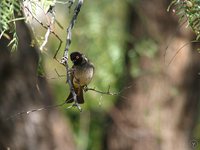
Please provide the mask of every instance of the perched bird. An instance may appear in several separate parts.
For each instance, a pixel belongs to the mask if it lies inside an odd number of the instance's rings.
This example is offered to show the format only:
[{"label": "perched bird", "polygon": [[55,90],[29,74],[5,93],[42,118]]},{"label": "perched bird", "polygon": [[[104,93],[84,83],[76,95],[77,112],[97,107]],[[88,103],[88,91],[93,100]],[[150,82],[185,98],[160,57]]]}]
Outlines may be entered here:
[{"label": "perched bird", "polygon": [[[79,52],[73,52],[70,54],[70,58],[73,63],[73,65],[71,69],[70,68],[71,78],[72,84],[75,92],[77,96],[77,101],[79,104],[83,104],[84,102],[83,92],[83,88],[89,84],[92,79],[94,72],[94,67],[92,63],[87,59],[85,55]],[[74,101],[72,92],[70,92],[70,93],[66,101],[68,102],[66,103],[70,103]]]}]

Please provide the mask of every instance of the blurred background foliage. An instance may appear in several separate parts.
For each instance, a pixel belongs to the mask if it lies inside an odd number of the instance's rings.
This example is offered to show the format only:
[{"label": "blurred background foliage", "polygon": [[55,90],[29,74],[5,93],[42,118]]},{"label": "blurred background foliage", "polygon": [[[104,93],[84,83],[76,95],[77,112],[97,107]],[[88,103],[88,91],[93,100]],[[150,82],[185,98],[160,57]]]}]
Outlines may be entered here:
[{"label": "blurred background foliage", "polygon": [[[136,39],[130,34],[125,31],[127,31],[126,27],[128,5],[137,5],[138,0],[109,0],[93,1],[85,0],[74,29],[72,31],[72,43],[70,48],[70,52],[75,51],[82,51],[93,63],[95,67],[95,74],[93,80],[89,86],[105,92],[110,85],[110,92],[117,93],[123,90],[123,84],[125,79],[123,77],[126,73],[124,68],[125,62],[125,42],[135,42],[134,49],[129,51],[128,56],[130,59],[131,66],[130,70],[131,76],[135,78],[140,76],[144,73],[139,66],[141,57],[152,59],[157,55],[158,47],[157,42],[148,37],[141,37],[140,39]],[[59,109],[70,119],[70,121],[78,150],[99,150],[103,149],[103,139],[106,127],[108,125],[109,121],[107,117],[107,113],[117,101],[117,96],[102,95],[91,91],[85,92],[85,103],[82,107],[84,112],[80,113],[77,109],[70,109],[66,110],[66,105]],[[59,42],[54,36],[51,36],[45,50],[41,51],[40,63],[38,71],[39,75],[45,75],[49,82],[55,98],[55,103],[60,103],[66,100],[69,93],[69,89],[65,77],[58,77],[55,68],[60,75],[65,75],[66,71],[64,67],[56,61],[53,58]],[[199,2],[194,0],[188,1],[173,0],[172,3],[181,19],[185,17],[189,20],[189,24],[197,35],[198,39],[199,15]],[[57,19],[63,27],[63,30],[56,25],[54,30],[64,42],[57,56],[58,60],[62,58],[65,46],[66,30],[72,17],[74,4],[71,10],[67,10],[67,5],[61,4],[56,4],[56,17]],[[35,29],[32,31],[36,34],[37,42],[33,41],[33,44],[42,41],[45,33],[45,31],[38,22],[34,22]],[[7,28],[7,24],[5,24],[2,29]],[[0,9],[5,7],[0,5]]]}]

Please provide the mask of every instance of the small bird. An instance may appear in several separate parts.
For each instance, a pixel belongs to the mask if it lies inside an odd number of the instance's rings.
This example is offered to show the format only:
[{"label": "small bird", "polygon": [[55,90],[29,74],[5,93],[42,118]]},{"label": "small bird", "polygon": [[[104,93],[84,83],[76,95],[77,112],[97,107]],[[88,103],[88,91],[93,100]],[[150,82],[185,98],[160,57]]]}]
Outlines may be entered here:
[{"label": "small bird", "polygon": [[[71,69],[70,68],[71,77],[71,81],[75,92],[77,96],[77,101],[79,104],[83,104],[84,102],[83,91],[84,87],[85,87],[89,84],[93,77],[94,73],[94,68],[93,64],[89,61],[85,55],[79,52],[73,52],[70,54],[70,58],[73,63],[73,65]],[[72,92],[70,92],[70,93],[66,101],[68,102],[66,103],[70,103],[74,101]]]}]

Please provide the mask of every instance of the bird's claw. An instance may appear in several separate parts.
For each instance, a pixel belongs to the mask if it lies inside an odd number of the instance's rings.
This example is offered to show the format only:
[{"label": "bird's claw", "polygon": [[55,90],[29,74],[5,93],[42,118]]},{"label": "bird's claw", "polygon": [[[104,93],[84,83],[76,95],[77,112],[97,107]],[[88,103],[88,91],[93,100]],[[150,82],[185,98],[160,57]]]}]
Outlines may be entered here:
[{"label": "bird's claw", "polygon": [[80,112],[82,112],[82,110],[81,106],[77,103],[76,102],[71,106],[76,107],[77,107]]},{"label": "bird's claw", "polygon": [[67,58],[66,57],[62,57],[61,61],[60,62],[61,64],[66,65],[67,61]]}]

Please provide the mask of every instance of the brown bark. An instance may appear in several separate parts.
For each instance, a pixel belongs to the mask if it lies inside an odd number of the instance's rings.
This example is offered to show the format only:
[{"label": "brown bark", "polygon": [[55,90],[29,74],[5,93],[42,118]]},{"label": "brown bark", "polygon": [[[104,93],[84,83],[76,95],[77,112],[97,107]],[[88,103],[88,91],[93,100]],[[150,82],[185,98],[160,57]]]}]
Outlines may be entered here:
[{"label": "brown bark", "polygon": [[[152,150],[187,150],[191,149],[192,130],[197,119],[197,115],[200,94],[199,90],[200,84],[200,79],[198,75],[200,68],[200,61],[198,52],[193,50],[191,43],[181,49],[177,56],[169,66],[167,65],[181,46],[191,41],[191,33],[187,31],[184,27],[176,33],[178,23],[177,22],[175,17],[166,12],[169,3],[166,1],[155,0],[149,1],[142,0],[139,4],[133,6],[129,4],[129,31],[136,40],[145,35],[158,43],[158,52],[154,58],[150,58],[146,56],[140,56],[140,68],[143,70],[141,76],[135,79],[130,78],[131,74],[127,75],[129,80],[126,84],[132,82],[135,86],[124,94],[128,98],[125,100],[120,98],[118,106],[111,111],[110,115],[113,122],[107,135],[107,147],[111,150]],[[134,43],[129,42],[125,53],[126,59],[125,67],[127,67],[126,73],[130,70],[131,66],[130,59],[128,52],[134,48]],[[167,50],[164,48],[168,45],[168,41],[171,41]],[[163,56],[166,50],[165,59]]]},{"label": "brown bark", "polygon": [[6,149],[25,150],[51,150],[55,149],[60,150],[71,150],[75,149],[73,137],[71,130],[68,125],[66,118],[57,110],[53,109],[47,111],[43,111],[37,112],[12,119],[5,120],[10,116],[19,112],[26,111],[35,108],[39,108],[42,106],[53,105],[53,101],[52,97],[51,92],[45,79],[43,78],[38,78],[36,71],[39,57],[37,48],[30,46],[31,42],[31,38],[30,33],[28,29],[23,22],[19,22],[17,25],[17,30],[19,38],[19,49],[16,54],[10,54],[7,45],[8,41],[4,38],[0,40],[1,49],[0,56],[0,149],[2,150]]}]

